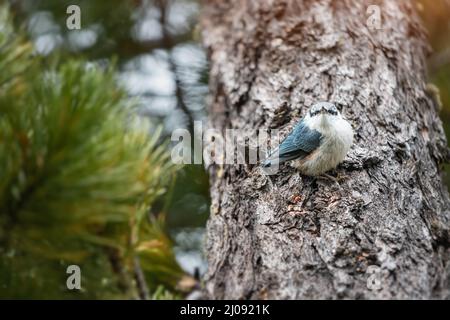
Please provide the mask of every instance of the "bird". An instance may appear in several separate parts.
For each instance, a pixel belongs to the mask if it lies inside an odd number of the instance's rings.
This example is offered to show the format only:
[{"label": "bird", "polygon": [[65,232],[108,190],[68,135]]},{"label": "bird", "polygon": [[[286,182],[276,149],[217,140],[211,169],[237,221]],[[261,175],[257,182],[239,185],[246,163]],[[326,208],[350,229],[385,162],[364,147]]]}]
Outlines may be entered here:
[{"label": "bird", "polygon": [[335,168],[342,162],[352,146],[354,133],[351,125],[341,114],[334,104],[329,102],[319,102],[310,107],[304,118],[299,121],[288,135],[280,144],[266,159],[263,163],[263,168],[272,168],[288,161],[292,161],[292,166],[298,170],[302,174],[309,176],[317,176],[324,175],[329,176],[325,173]]}]

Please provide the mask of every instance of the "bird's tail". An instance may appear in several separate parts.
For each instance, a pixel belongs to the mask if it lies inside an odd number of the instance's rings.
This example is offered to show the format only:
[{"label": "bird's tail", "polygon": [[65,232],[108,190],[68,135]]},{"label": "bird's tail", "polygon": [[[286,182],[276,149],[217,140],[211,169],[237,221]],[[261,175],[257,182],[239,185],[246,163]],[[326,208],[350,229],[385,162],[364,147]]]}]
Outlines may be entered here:
[{"label": "bird's tail", "polygon": [[278,167],[285,162],[299,158],[300,154],[296,151],[290,152],[284,152],[280,153],[279,149],[277,148],[274,152],[270,154],[270,156],[266,158],[262,165],[263,168],[270,168],[276,166]]},{"label": "bird's tail", "polygon": [[283,163],[284,162],[282,158],[279,157],[279,152],[278,148],[268,156],[264,161],[262,165],[263,168],[268,168],[277,167]]}]

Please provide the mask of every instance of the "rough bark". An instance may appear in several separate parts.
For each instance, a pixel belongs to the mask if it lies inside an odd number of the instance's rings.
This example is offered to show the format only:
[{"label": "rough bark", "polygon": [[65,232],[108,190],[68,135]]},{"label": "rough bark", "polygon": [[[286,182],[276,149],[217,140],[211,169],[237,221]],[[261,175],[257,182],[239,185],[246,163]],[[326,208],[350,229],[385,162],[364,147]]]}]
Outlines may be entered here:
[{"label": "rough bark", "polygon": [[[336,171],[347,178],[339,184],[304,177],[288,165],[282,167],[280,173],[270,178],[261,174],[257,166],[231,165],[210,166],[212,207],[207,229],[206,251],[209,267],[204,279],[208,298],[254,299],[419,298],[450,298],[450,214],[449,195],[441,179],[441,164],[448,159],[447,141],[432,98],[426,92],[426,55],[429,49],[413,2],[393,0],[336,1],[240,0],[227,1],[217,0],[205,3],[201,19],[204,41],[211,62],[210,81],[210,126],[219,129],[279,128],[284,136],[312,104],[318,101],[336,102],[355,129],[355,143],[345,161]],[[366,9],[371,4],[379,5],[382,13],[382,30],[372,30],[368,27]],[[381,288],[367,285],[374,265]]]}]

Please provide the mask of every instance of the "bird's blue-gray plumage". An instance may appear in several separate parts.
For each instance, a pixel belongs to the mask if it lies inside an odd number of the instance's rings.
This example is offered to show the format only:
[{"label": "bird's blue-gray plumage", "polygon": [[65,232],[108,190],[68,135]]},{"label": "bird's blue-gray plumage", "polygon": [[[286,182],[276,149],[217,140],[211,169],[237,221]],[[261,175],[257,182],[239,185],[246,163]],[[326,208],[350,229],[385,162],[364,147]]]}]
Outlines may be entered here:
[{"label": "bird's blue-gray plumage", "polygon": [[316,130],[308,128],[308,127],[303,120],[295,126],[292,131],[283,141],[279,146],[277,150],[271,154],[263,164],[264,167],[269,167],[275,163],[280,164],[290,160],[304,158],[316,150],[320,145],[322,137],[321,133]]},{"label": "bird's blue-gray plumage", "polygon": [[279,164],[292,160],[291,165],[305,175],[312,176],[317,176],[337,167],[344,159],[353,143],[353,130],[351,125],[340,113],[334,104],[327,102],[320,102],[313,105],[306,113],[304,118],[294,127],[292,131],[283,141],[280,145],[268,158],[263,164],[263,167],[268,168],[268,173],[272,172],[277,169]]}]

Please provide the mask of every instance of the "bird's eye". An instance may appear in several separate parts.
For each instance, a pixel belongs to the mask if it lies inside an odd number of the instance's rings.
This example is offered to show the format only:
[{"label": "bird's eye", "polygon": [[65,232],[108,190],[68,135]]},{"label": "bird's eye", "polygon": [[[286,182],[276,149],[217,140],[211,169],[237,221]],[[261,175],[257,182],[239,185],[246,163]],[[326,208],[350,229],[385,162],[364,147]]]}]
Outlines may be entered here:
[{"label": "bird's eye", "polygon": [[328,110],[328,114],[329,113],[332,115],[337,115],[337,111],[332,109]]}]

